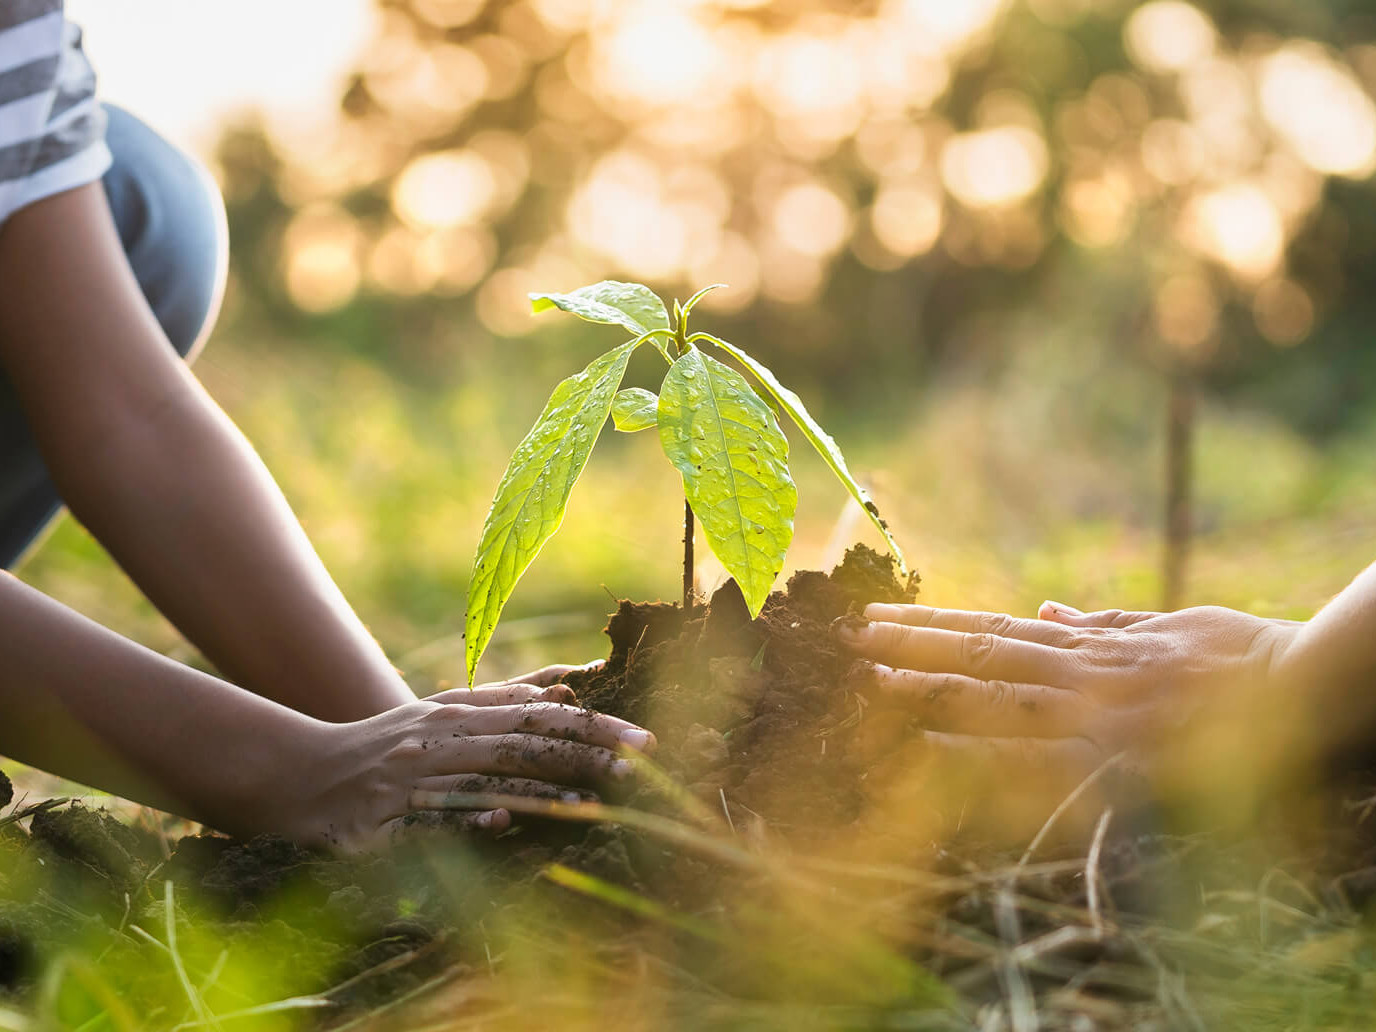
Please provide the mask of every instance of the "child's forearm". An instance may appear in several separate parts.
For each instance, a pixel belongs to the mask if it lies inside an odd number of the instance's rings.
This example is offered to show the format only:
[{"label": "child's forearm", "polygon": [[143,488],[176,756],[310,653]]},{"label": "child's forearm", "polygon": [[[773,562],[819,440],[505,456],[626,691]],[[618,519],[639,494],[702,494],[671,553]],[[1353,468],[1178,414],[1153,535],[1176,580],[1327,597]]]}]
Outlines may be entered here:
[{"label": "child's forearm", "polygon": [[269,474],[241,434],[190,377],[151,418],[132,418],[107,439],[99,463],[74,462],[59,479],[75,515],[102,541],[150,599],[232,680],[240,685],[324,720],[357,720],[412,700],[413,696],[332,581]]},{"label": "child's forearm", "polygon": [[310,754],[308,742],[320,737],[320,722],[156,654],[89,621],[6,574],[0,577],[0,753],[89,785],[98,786],[145,803],[225,827],[237,827],[295,772],[283,769],[283,762]]},{"label": "child's forearm", "polygon": [[155,603],[228,677],[251,690],[326,720],[357,720],[414,698],[333,584],[270,476],[251,448],[174,355],[132,278],[98,184],[55,196],[15,213],[0,233],[0,281],[5,284],[6,304],[0,307],[0,358],[19,394],[52,475],[67,503]]},{"label": "child's forearm", "polygon": [[614,717],[588,713],[565,704],[572,696],[563,685],[504,684],[457,691],[443,701],[415,700],[359,722],[326,723],[164,658],[87,620],[0,572],[0,753],[97,787],[243,835],[272,831],[303,843],[351,850],[375,846],[407,832],[413,811],[451,811],[441,825],[501,830],[511,818],[499,799],[492,810],[470,811],[474,796],[524,796],[576,802],[585,794],[568,787],[625,779],[632,765],[615,750],[653,748],[653,735]]}]

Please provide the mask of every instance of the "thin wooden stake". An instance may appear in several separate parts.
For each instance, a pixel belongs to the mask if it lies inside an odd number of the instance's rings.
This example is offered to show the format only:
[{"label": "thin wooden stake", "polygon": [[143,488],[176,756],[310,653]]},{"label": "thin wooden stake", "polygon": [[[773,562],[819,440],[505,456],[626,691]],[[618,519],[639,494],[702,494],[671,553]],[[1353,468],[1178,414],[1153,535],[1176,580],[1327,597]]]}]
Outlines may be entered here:
[{"label": "thin wooden stake", "polygon": [[685,498],[684,517],[684,551],[682,587],[683,593],[682,607],[685,615],[690,612],[693,602],[694,574],[694,515],[690,504]]}]

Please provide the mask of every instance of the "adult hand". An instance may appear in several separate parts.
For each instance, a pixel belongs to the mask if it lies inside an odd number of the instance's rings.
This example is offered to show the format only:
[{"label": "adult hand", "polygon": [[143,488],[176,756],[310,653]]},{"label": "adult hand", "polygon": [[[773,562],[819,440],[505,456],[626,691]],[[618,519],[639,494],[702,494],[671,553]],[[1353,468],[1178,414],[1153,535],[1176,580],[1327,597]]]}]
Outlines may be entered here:
[{"label": "adult hand", "polygon": [[1048,601],[1035,618],[875,603],[864,610],[867,622],[840,620],[835,633],[864,660],[852,674],[852,686],[875,702],[905,710],[920,727],[913,732],[928,756],[967,769],[981,768],[1007,788],[1041,788],[1052,798],[1060,798],[1108,759],[1121,753],[1120,767],[1155,779],[1169,774],[1191,777],[1200,754],[1190,745],[1221,745],[1220,732],[1244,735],[1259,730],[1248,709],[1258,707],[1276,682],[1282,656],[1303,624],[1264,619],[1221,607],[1198,607],[1170,613],[1108,611],[1088,614]]},{"label": "adult hand", "polygon": [[597,798],[588,789],[625,781],[634,772],[634,761],[621,752],[649,753],[656,746],[653,734],[618,718],[577,708],[571,689],[557,681],[573,667],[549,667],[519,679],[467,689],[453,689],[358,722],[320,726],[310,750],[314,757],[305,772],[315,787],[282,814],[283,833],[300,841],[354,852],[386,844],[418,825],[499,831],[510,825],[511,813],[503,808],[475,811],[467,808],[474,794],[514,795],[568,802]]}]

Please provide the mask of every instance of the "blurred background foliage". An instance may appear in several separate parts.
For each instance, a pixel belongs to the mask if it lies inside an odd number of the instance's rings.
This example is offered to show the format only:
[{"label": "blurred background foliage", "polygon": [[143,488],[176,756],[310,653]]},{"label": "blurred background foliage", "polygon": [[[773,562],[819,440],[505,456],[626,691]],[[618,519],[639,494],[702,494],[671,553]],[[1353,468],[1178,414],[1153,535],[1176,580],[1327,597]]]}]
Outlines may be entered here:
[{"label": "blurred background foliage", "polygon": [[[606,330],[529,314],[528,290],[565,290],[606,277],[641,280],[672,296],[724,281],[699,307],[701,326],[748,347],[802,394],[872,486],[925,582],[929,603],[1025,611],[1049,595],[1083,607],[1159,605],[1170,416],[1174,413],[1176,482],[1192,482],[1193,563],[1171,591],[1177,602],[1217,602],[1303,618],[1370,560],[1376,438],[1376,189],[1376,16],[1363,0],[1151,0],[777,0],[386,0],[332,117],[289,126],[248,115],[223,128],[212,161],[229,206],[234,270],[219,330],[198,371],[265,456],[347,594],[421,691],[461,669],[462,602],[480,523],[507,457],[555,383],[608,344]],[[674,596],[681,496],[653,441],[608,433],[557,537],[516,593],[483,672],[595,654],[608,595]],[[70,521],[24,575],[86,611],[167,651],[187,653]],[[870,533],[806,449],[795,448],[802,500],[792,566],[819,566]],[[659,374],[648,352],[632,368],[632,380],[652,387]]]}]

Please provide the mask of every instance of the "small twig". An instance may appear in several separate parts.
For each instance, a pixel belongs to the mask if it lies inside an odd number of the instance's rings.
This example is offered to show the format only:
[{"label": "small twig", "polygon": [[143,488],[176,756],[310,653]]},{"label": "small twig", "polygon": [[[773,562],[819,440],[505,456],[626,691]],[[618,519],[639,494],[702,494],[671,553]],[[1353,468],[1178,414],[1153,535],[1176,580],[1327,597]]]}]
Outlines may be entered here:
[{"label": "small twig", "polygon": [[1102,937],[1104,930],[1104,924],[1100,909],[1099,891],[1100,879],[1100,856],[1108,825],[1113,815],[1113,807],[1107,807],[1101,815],[1097,824],[1086,860],[1084,877],[1086,882],[1087,904],[1095,934]]},{"label": "small twig", "polygon": [[161,941],[141,927],[137,925],[130,925],[128,929],[148,943],[168,953],[167,946]]},{"label": "small twig", "polygon": [[1007,1004],[1012,1032],[1037,1032],[1039,1025],[1033,993],[1019,962],[1018,952],[1020,933],[1017,911],[1011,887],[1003,887],[995,899],[994,913],[996,926],[1005,947],[998,967],[999,977]]},{"label": "small twig", "polygon": [[372,1023],[385,1014],[393,1012],[423,995],[447,983],[455,980],[465,969],[462,965],[455,965],[436,976],[419,984],[414,988],[373,1009],[365,1011],[347,1022],[334,1028],[332,1032],[344,1032],[367,1023]]},{"label": "small twig", "polygon": [[219,1023],[210,1012],[189,977],[177,947],[175,906],[173,882],[169,879],[164,881],[164,920],[167,951],[169,954],[175,971],[199,1024],[219,1028]]},{"label": "small twig", "polygon": [[[733,835],[737,834],[729,809],[723,788],[719,787],[719,793],[724,814],[728,825]],[[825,746],[825,740],[822,745]]]},{"label": "small twig", "polygon": [[[291,1010],[315,1009],[326,1008],[334,1006],[332,1002],[322,997],[305,996],[288,998],[274,1002],[252,1006],[239,1010],[222,1013],[219,1017],[220,1021],[233,1020],[275,1014]],[[173,1027],[172,1032],[180,1032],[185,1029],[200,1027],[204,1024],[200,1020],[182,1023]]]},{"label": "small twig", "polygon": [[1100,941],[1100,934],[1095,930],[1073,925],[1066,925],[1037,938],[1020,944],[1011,951],[1020,968],[1035,966],[1046,954],[1054,954],[1073,946],[1095,944]]},{"label": "small twig", "polygon": [[1125,758],[1127,752],[1119,752],[1106,760],[1083,780],[1056,808],[1030,843],[1017,864],[1019,868],[1025,866],[1055,824],[1106,771],[1120,762]]},{"label": "small twig", "polygon": [[1257,890],[1258,897],[1258,939],[1260,944],[1264,946],[1267,940],[1269,929],[1268,909],[1266,904],[1271,904],[1279,909],[1303,916],[1312,920],[1313,916],[1270,897],[1271,884],[1278,876],[1289,881],[1293,885],[1298,888],[1308,903],[1317,909],[1321,904],[1307,886],[1281,868],[1273,866],[1262,878]]},{"label": "small twig", "polygon": [[[447,936],[441,935],[428,942],[385,960],[333,986],[319,994],[319,998],[324,999],[332,1003],[336,1002],[333,998],[338,996],[346,990],[363,981],[404,967],[443,948],[449,941]],[[489,964],[492,957],[489,951]]]},{"label": "small twig", "polygon": [[690,614],[693,601],[693,593],[695,569],[694,548],[694,515],[690,502],[685,498],[684,515],[684,549],[682,587],[683,595],[682,608],[685,615]]},{"label": "small twig", "polygon": [[0,819],[0,827],[13,823],[35,814],[49,810],[73,801],[71,797],[62,797],[42,801],[13,812]]}]

